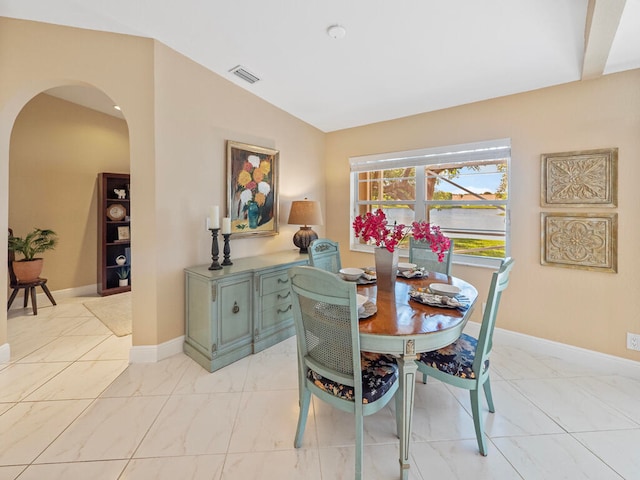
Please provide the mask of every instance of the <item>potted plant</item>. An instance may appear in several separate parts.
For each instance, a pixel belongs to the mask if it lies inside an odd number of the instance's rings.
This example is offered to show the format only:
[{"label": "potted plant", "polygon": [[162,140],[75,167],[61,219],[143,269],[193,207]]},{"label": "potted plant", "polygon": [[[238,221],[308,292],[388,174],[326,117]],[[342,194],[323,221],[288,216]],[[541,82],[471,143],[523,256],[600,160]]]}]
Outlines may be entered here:
[{"label": "potted plant", "polygon": [[119,285],[120,287],[127,286],[128,284],[128,278],[130,271],[129,267],[124,267],[124,266],[117,269],[116,272],[118,276],[119,280]]},{"label": "potted plant", "polygon": [[27,234],[24,238],[10,235],[8,239],[8,247],[10,251],[20,253],[25,258],[18,260],[14,260],[12,266],[17,279],[21,282],[27,282],[35,280],[40,276],[43,268],[43,259],[35,256],[36,255],[55,248],[58,240],[57,235],[54,231],[47,229],[34,228],[31,232]]}]

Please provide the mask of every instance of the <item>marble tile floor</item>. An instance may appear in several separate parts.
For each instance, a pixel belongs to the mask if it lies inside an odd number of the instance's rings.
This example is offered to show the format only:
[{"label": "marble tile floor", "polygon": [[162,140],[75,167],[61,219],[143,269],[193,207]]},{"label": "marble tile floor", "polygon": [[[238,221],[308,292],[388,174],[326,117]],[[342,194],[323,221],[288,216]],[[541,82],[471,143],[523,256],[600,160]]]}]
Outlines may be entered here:
[{"label": "marble tile floor", "polygon": [[[61,300],[58,306],[42,306],[36,318],[22,309],[9,311],[8,330],[12,356],[9,363],[0,365],[0,480],[151,480],[180,480],[278,479],[332,480],[353,478],[354,419],[314,399],[301,449],[292,448],[298,413],[295,342],[293,338],[211,374],[182,353],[154,364],[127,364],[131,337],[116,337],[81,304],[86,298]],[[410,479],[640,479],[640,364],[497,330],[491,368],[496,414],[484,410],[490,455],[482,458],[477,449],[467,392],[433,381],[416,385],[416,404],[412,434]],[[398,448],[392,404],[365,420],[365,478],[379,480],[399,478]],[[466,328],[474,335],[478,326],[472,323]]]}]

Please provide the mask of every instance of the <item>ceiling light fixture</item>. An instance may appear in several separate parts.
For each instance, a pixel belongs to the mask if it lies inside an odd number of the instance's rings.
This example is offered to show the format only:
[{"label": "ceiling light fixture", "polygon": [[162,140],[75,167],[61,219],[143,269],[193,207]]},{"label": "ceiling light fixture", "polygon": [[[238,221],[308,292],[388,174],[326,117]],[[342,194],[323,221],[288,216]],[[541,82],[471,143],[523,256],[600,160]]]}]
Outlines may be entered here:
[{"label": "ceiling light fixture", "polygon": [[121,111],[121,109],[118,105],[114,105],[113,108],[119,111]]},{"label": "ceiling light fixture", "polygon": [[346,35],[346,30],[343,26],[335,24],[327,28],[327,34],[331,37],[335,39],[341,39],[345,37]]}]

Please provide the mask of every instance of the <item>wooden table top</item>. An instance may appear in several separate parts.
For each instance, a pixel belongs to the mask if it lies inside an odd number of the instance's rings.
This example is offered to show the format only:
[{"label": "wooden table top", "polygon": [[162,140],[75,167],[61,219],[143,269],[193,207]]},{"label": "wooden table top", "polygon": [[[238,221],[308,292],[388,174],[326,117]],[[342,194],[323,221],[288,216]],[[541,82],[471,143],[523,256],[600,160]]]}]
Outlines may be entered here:
[{"label": "wooden table top", "polygon": [[[467,320],[478,295],[477,290],[470,284],[458,278],[437,273],[429,272],[428,278],[408,279],[398,276],[394,292],[378,291],[376,284],[364,285],[358,285],[358,293],[369,297],[370,301],[376,304],[377,312],[369,318],[360,320],[359,327],[361,334],[392,336],[421,335],[437,332],[458,326],[462,322]],[[462,295],[466,296],[470,302],[469,309],[464,311],[456,308],[447,308],[430,306],[409,299],[409,290],[420,287],[427,287],[432,283],[448,283],[459,287]]]}]

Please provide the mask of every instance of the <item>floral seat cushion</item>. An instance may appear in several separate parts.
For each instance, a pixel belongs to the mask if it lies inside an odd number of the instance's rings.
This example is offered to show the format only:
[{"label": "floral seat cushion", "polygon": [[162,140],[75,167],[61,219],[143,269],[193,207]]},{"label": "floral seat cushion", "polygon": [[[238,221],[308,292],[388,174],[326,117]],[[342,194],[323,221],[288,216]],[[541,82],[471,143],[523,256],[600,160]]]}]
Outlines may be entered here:
[{"label": "floral seat cushion", "polygon": [[[381,354],[366,352],[361,352],[363,403],[366,404],[371,403],[382,397],[393,385],[398,378],[398,369],[396,361],[393,357]],[[307,378],[313,382],[316,386],[335,396],[352,401],[354,400],[354,387],[338,383],[323,377],[313,370],[309,369],[307,372]]]},{"label": "floral seat cushion", "polygon": [[[475,373],[472,369],[477,346],[477,339],[466,334],[462,334],[458,340],[451,344],[438,350],[421,353],[418,357],[418,361],[443,372],[463,378],[476,379]],[[486,359],[484,366],[485,372],[489,367],[489,359]]]}]

